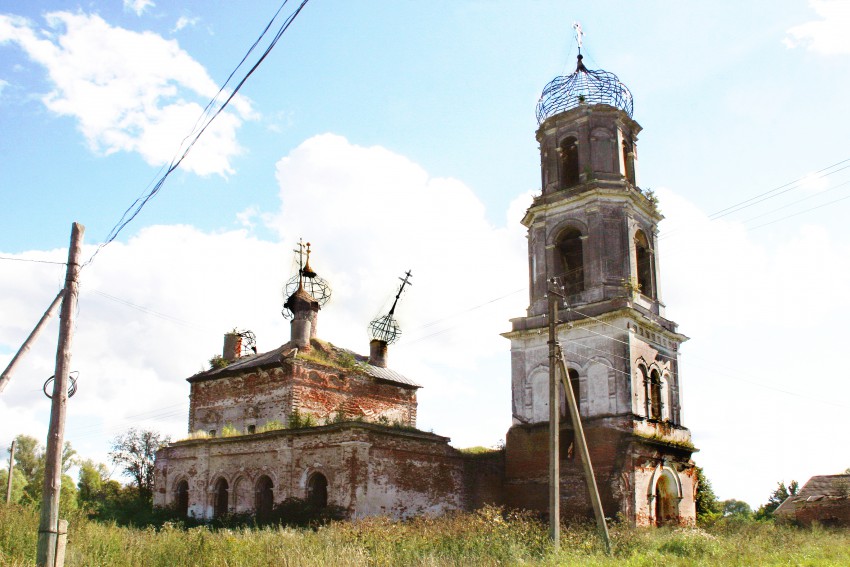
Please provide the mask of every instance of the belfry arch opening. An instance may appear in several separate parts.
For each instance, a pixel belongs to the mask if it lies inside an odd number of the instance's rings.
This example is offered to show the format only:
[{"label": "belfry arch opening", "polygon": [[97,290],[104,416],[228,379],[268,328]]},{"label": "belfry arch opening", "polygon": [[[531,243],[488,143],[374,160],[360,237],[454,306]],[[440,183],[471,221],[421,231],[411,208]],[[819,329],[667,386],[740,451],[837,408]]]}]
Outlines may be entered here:
[{"label": "belfry arch opening", "polygon": [[649,245],[649,241],[643,231],[639,230],[635,233],[634,242],[635,240],[636,267],[637,271],[636,276],[637,283],[642,294],[653,299],[655,298],[655,290],[653,274],[653,255]]},{"label": "belfry arch opening", "polygon": [[178,517],[188,517],[189,495],[189,488],[188,481],[182,480],[177,485],[175,491],[175,506]]},{"label": "belfry arch opening", "polygon": [[661,379],[657,370],[653,370],[650,375],[649,385],[650,393],[650,418],[657,420],[662,420],[662,406]]},{"label": "belfry arch opening", "polygon": [[229,485],[226,479],[221,478],[215,483],[214,495],[213,514],[214,518],[218,518],[227,514],[229,505]]},{"label": "belfry arch opening", "polygon": [[326,477],[320,473],[313,473],[309,478],[307,484],[307,502],[317,508],[323,508],[327,507],[328,501],[328,482]]},{"label": "belfry arch opening", "polygon": [[273,484],[272,480],[268,476],[264,475],[258,479],[255,490],[255,511],[258,518],[268,518],[271,514],[274,505]]},{"label": "belfry arch opening", "polygon": [[584,278],[583,245],[581,232],[573,227],[564,231],[560,236],[556,245],[556,252],[560,266],[558,275],[564,286],[564,290],[567,295],[574,295],[584,291]]},{"label": "belfry arch opening", "polygon": [[560,161],[560,174],[561,188],[565,189],[579,184],[580,181],[579,172],[578,146],[576,137],[571,136],[564,139],[559,145]]}]

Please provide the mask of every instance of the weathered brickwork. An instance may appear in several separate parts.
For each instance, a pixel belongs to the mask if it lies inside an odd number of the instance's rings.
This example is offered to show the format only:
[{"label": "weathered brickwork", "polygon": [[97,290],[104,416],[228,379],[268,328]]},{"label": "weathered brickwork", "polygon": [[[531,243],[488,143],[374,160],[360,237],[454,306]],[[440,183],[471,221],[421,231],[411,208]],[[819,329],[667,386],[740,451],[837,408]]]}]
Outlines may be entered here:
[{"label": "weathered brickwork", "polygon": [[367,423],[349,422],[309,428],[276,431],[237,437],[181,441],[161,450],[157,456],[155,506],[168,506],[177,504],[179,484],[183,481],[189,481],[188,514],[210,520],[216,513],[216,488],[223,478],[227,486],[227,506],[229,512],[250,512],[256,509],[256,486],[262,477],[271,478],[275,504],[291,497],[308,499],[308,480],[317,473],[327,478],[327,503],[345,508],[352,518],[374,515],[384,515],[400,518],[421,514],[439,515],[451,510],[466,509],[497,501],[500,482],[500,454],[483,456],[466,455],[449,446],[447,437]]},{"label": "weathered brickwork", "polygon": [[[296,349],[282,347],[278,356],[269,356],[261,366],[249,366],[251,357],[223,369],[201,373],[188,379],[191,384],[189,430],[221,433],[223,426],[230,426],[241,432],[262,427],[269,422],[289,424],[294,411],[302,418],[311,417],[316,424],[345,419],[364,419],[414,427],[416,423],[416,385],[395,383],[369,375],[364,364],[351,354],[347,364],[349,368],[330,366],[310,358],[299,358]],[[314,340],[313,354],[333,352],[334,347]]]}]

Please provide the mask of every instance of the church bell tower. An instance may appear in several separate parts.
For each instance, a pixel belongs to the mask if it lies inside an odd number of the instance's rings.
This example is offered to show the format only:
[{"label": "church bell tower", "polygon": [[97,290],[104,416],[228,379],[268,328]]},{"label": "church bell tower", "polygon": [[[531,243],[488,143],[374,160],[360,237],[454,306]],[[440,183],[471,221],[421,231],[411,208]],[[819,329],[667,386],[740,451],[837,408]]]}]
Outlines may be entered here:
[{"label": "church bell tower", "polygon": [[[641,127],[634,119],[631,91],[611,72],[586,69],[580,51],[574,73],[554,78],[543,90],[537,109],[542,188],[521,222],[528,228],[529,304],[526,315],[512,320],[512,330],[504,335],[511,340],[513,424],[506,441],[506,492],[509,505],[546,510],[548,402],[548,287],[554,283],[564,291],[565,301],[558,313],[557,334],[566,358],[571,386],[578,402],[606,515],[621,514],[636,525],[689,524],[695,521],[694,492],[696,486],[690,433],[682,423],[678,358],[680,345],[688,338],[677,331],[677,325],[666,318],[660,292],[657,227],[662,217],[654,194],[639,187],[637,142]],[[578,456],[572,450],[573,430],[561,395],[561,507],[565,515],[586,515],[590,510]]]}]

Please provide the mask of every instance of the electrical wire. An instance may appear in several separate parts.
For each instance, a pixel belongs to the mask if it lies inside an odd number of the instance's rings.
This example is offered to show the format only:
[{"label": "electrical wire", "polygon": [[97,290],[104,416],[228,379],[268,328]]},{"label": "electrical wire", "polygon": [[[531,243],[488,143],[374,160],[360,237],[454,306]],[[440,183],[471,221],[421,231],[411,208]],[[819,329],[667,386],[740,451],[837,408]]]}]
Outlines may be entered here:
[{"label": "electrical wire", "polygon": [[[193,133],[186,137],[181,145],[182,148],[187,138],[191,140],[182,151],[178,150],[164,174],[160,177],[151,190],[134,201],[111,230],[104,242],[97,247],[92,255],[83,265],[84,267],[92,263],[100,251],[115,240],[124,228],[133,221],[150,200],[157,195],[172,172],[176,170],[206,130],[230,103],[248,79],[266,58],[309,0],[302,0],[301,4],[286,18],[273,38],[260,57],[240,80],[224,101],[219,105],[215,112],[210,112],[214,106],[217,98],[224,90],[224,84],[213,99],[207,106],[193,129]],[[251,46],[246,54],[225,82],[225,86],[241,66],[268,30],[274,20],[289,0],[285,0],[255,43]],[[209,116],[205,121],[203,116]]]},{"label": "electrical wire", "polygon": [[38,263],[56,265],[66,266],[68,262],[61,262],[40,260],[23,258],[17,258],[2,256],[0,256],[0,260],[12,261],[25,262]]}]

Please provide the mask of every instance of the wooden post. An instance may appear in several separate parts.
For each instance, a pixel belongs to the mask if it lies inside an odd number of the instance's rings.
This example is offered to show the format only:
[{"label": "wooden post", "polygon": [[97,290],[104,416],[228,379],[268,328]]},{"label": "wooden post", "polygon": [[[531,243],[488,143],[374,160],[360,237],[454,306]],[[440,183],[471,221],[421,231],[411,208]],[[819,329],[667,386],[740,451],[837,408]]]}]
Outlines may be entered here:
[{"label": "wooden post", "polygon": [[59,520],[59,507],[64,429],[66,416],[72,340],[77,307],[79,270],[84,226],[73,222],[65,284],[60,316],[60,326],[55,368],[49,431],[48,431],[43,492],[37,551],[37,567],[62,567],[56,560]]},{"label": "wooden post", "polygon": [[64,289],[59,292],[38,323],[19,350],[15,355],[0,377],[0,394],[4,390],[11,378],[11,375],[20,359],[27,353],[47,322],[55,312],[64,294]]},{"label": "wooden post", "polygon": [[561,380],[566,393],[567,404],[574,428],[575,438],[584,470],[587,488],[589,493],[597,524],[599,534],[604,543],[607,554],[611,553],[609,534],[593,469],[585,437],[577,403],[570,382],[563,353],[559,345],[558,350],[559,366],[561,374]]},{"label": "wooden post", "polygon": [[556,329],[559,297],[553,293],[550,284],[548,309],[549,327],[549,468],[549,535],[555,550],[559,549],[560,537],[560,481],[559,458],[559,403],[557,374]]},{"label": "wooden post", "polygon": [[11,503],[12,489],[12,483],[14,467],[14,456],[16,445],[16,440],[13,439],[11,444],[9,460],[8,477],[7,481],[6,500],[7,505]]}]

